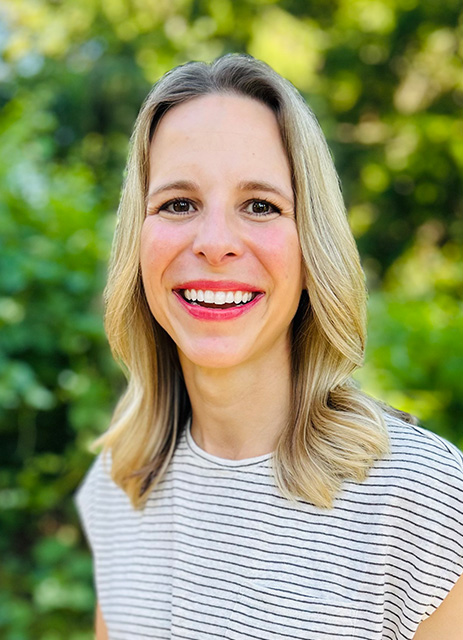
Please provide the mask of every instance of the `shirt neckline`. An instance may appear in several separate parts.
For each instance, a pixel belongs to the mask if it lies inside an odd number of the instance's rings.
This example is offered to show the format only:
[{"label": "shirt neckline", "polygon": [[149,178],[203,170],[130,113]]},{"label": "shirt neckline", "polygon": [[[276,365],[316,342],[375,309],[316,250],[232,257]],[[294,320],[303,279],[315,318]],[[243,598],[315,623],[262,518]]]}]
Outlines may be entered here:
[{"label": "shirt neckline", "polygon": [[223,458],[216,456],[205,451],[195,442],[191,434],[191,421],[190,419],[185,429],[186,433],[186,441],[189,448],[194,455],[215,465],[223,467],[232,468],[247,467],[265,462],[269,460],[273,457],[273,453],[269,453],[254,457],[235,460],[231,459]]}]

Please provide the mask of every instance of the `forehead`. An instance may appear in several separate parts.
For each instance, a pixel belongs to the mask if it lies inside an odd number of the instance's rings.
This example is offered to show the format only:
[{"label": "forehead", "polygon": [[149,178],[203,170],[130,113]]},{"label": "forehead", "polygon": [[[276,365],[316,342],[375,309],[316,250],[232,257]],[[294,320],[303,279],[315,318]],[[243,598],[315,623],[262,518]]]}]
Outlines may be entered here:
[{"label": "forehead", "polygon": [[153,139],[159,137],[160,133],[170,129],[185,130],[203,127],[212,129],[224,127],[228,127],[234,123],[236,128],[240,123],[243,125],[261,123],[261,128],[267,129],[269,133],[275,134],[280,137],[279,127],[273,111],[264,103],[246,96],[230,93],[228,94],[210,94],[196,97],[170,108],[162,118],[155,132]]},{"label": "forehead", "polygon": [[278,123],[274,113],[267,105],[248,97],[231,94],[213,94],[195,98],[171,108],[162,118],[156,129],[151,143],[150,156],[150,176],[176,169],[177,171],[199,163],[211,165],[215,168],[230,171],[248,170],[252,169],[279,174],[283,180],[290,179],[289,165],[286,152],[284,148]]}]

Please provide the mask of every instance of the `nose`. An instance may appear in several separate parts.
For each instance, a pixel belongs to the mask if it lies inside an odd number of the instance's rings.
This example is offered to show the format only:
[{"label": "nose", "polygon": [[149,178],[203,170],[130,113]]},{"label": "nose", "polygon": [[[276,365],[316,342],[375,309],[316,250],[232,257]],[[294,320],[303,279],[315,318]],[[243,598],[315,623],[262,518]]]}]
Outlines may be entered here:
[{"label": "nose", "polygon": [[196,235],[193,242],[193,250],[196,255],[205,258],[210,265],[218,266],[242,254],[243,249],[242,240],[240,236],[238,227],[239,223],[234,216],[233,212],[228,210],[223,206],[214,206],[204,211],[199,221]]}]

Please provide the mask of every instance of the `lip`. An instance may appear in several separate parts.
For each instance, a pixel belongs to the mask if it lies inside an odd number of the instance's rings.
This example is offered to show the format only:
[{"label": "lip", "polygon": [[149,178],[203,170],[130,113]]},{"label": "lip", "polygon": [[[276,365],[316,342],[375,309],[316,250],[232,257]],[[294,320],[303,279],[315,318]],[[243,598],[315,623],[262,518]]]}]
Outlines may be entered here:
[{"label": "lip", "polygon": [[[223,321],[235,319],[250,311],[265,296],[261,291],[249,302],[244,305],[226,309],[215,309],[189,304],[175,289],[173,292],[184,310],[191,316],[196,319],[208,321]],[[184,288],[195,288],[193,285],[189,284]],[[254,289],[248,289],[248,291],[257,291]],[[217,287],[215,290],[224,290]],[[201,287],[197,283],[197,289]],[[234,290],[230,288],[226,290]],[[183,289],[183,284],[181,288]]]},{"label": "lip", "polygon": [[219,291],[236,291],[257,292],[262,293],[262,290],[244,282],[228,280],[213,281],[209,280],[193,280],[180,283],[173,288],[174,291],[189,289]]}]

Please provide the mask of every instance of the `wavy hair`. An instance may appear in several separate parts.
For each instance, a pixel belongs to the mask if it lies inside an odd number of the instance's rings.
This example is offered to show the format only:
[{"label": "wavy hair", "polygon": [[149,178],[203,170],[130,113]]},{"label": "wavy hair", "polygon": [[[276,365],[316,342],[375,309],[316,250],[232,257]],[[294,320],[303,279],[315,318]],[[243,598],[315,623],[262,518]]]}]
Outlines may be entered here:
[{"label": "wavy hair", "polygon": [[106,305],[105,328],[113,354],[127,373],[128,384],[115,409],[110,427],[94,444],[112,455],[111,477],[125,491],[136,509],[143,506],[151,489],[163,478],[181,432],[192,413],[174,342],[150,313],[141,280],[139,247],[148,185],[150,143],[157,125],[168,110],[191,99],[208,94],[232,94],[250,97],[268,106],[275,114],[291,168],[296,207],[296,221],[302,253],[306,285],[292,324],[291,339],[292,402],[290,418],[279,439],[273,457],[274,480],[283,496],[291,500],[304,500],[322,508],[330,507],[344,480],[363,482],[374,462],[388,452],[389,443],[382,405],[358,390],[350,376],[363,362],[365,343],[366,289],[357,248],[348,224],[339,182],[326,141],[314,115],[295,88],[264,63],[246,55],[230,54],[211,63],[191,62],[171,70],[152,88],[141,109],[134,128],[114,239],[105,298]]}]

